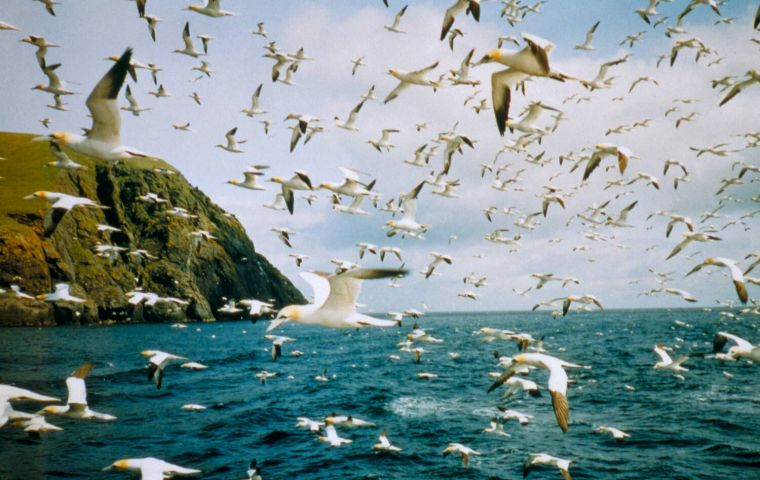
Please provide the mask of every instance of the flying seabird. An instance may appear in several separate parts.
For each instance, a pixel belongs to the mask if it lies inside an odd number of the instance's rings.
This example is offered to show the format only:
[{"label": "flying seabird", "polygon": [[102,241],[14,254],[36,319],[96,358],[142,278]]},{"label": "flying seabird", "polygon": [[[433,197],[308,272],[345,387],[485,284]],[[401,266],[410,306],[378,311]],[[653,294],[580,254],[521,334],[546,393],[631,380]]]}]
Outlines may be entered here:
[{"label": "flying seabird", "polygon": [[67,405],[52,405],[44,408],[37,414],[50,414],[68,417],[78,419],[92,419],[104,421],[112,421],[117,419],[112,415],[96,412],[90,409],[87,402],[87,393],[86,389],[85,378],[92,369],[92,364],[88,362],[78,368],[67,377],[66,382],[68,393]]},{"label": "flying seabird", "polygon": [[140,353],[141,355],[149,358],[148,371],[148,381],[155,381],[158,390],[161,388],[164,370],[170,363],[179,361],[188,360],[187,358],[156,350],[146,350]]},{"label": "flying seabird", "polygon": [[363,280],[403,276],[408,272],[401,269],[383,269],[355,268],[336,274],[328,276],[324,274],[305,272],[299,274],[314,289],[314,302],[306,305],[293,305],[287,306],[279,311],[276,317],[267,328],[268,333],[287,321],[311,325],[318,325],[331,328],[357,328],[370,326],[385,327],[392,327],[397,325],[395,321],[374,318],[357,312],[357,301]]},{"label": "flying seabird", "polygon": [[580,368],[580,365],[572,364],[559,359],[555,357],[539,353],[521,353],[513,357],[510,366],[488,389],[489,392],[503,384],[516,373],[517,369],[525,365],[541,368],[549,370],[548,388],[552,399],[552,403],[556,419],[563,432],[567,432],[569,427],[569,406],[566,395],[568,379],[566,374],[563,368]]},{"label": "flying seabird", "polygon": [[129,47],[93,89],[86,102],[87,107],[93,119],[91,127],[85,136],[76,135],[66,132],[54,132],[48,136],[36,137],[33,141],[53,141],[83,154],[105,160],[128,159],[134,157],[144,157],[148,155],[132,148],[121,144],[120,133],[120,117],[117,97],[126,76],[133,49]]}]

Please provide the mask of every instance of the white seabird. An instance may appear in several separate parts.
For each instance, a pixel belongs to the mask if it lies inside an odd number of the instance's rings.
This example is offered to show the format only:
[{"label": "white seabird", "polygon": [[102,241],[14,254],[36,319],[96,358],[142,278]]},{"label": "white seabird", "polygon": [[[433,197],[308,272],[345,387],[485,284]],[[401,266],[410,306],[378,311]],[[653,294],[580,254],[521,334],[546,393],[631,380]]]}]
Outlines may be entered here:
[{"label": "white seabird", "polygon": [[385,327],[392,327],[397,325],[395,321],[374,318],[357,312],[357,301],[363,280],[401,276],[406,274],[406,270],[394,269],[381,269],[355,268],[341,273],[328,276],[324,274],[305,272],[300,273],[301,278],[308,282],[314,291],[314,302],[306,305],[293,305],[287,306],[279,311],[276,317],[267,328],[268,333],[284,323],[290,321],[310,325],[318,325],[331,328],[357,328],[370,326]]},{"label": "white seabird", "polygon": [[80,153],[104,160],[113,160],[126,159],[134,157],[145,157],[149,155],[121,144],[120,133],[120,117],[117,97],[127,73],[133,49],[128,48],[118,60],[98,83],[87,98],[86,105],[93,119],[91,127],[85,136],[76,135],[66,132],[54,132],[48,136],[36,137],[33,141],[54,141]]},{"label": "white seabird", "polygon": [[514,375],[519,367],[526,365],[549,370],[548,388],[552,399],[552,404],[557,422],[563,432],[568,432],[569,416],[569,406],[566,395],[568,379],[566,374],[563,368],[580,368],[581,366],[563,361],[555,357],[539,353],[523,353],[514,356],[510,366],[489,388],[489,392],[501,385]]},{"label": "white seabird", "polygon": [[188,476],[201,474],[201,470],[182,467],[154,457],[149,457],[145,458],[121,459],[116,461],[109,466],[104,468],[103,471],[127,471],[133,474],[139,473],[143,480],[162,480],[165,478],[176,476]]},{"label": "white seabird", "polygon": [[78,419],[92,419],[104,421],[112,421],[117,419],[113,415],[96,412],[90,409],[87,402],[87,393],[86,389],[85,378],[90,372],[92,368],[92,364],[88,362],[78,368],[67,377],[66,382],[68,393],[67,405],[52,405],[44,408],[37,414],[49,414],[63,416]]},{"label": "white seabird", "polygon": [[161,388],[164,369],[172,362],[187,360],[187,358],[156,350],[146,350],[140,353],[141,355],[149,358],[148,371],[148,380],[156,382],[157,389]]}]

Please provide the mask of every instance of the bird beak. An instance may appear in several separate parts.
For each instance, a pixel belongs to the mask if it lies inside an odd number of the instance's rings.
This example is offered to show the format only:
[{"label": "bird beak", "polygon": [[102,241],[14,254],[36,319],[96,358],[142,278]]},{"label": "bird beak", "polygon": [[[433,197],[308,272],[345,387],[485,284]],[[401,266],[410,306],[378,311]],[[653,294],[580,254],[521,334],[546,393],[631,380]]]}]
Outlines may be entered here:
[{"label": "bird beak", "polygon": [[477,62],[473,65],[476,66],[481,65],[490,61],[490,59],[488,55],[485,55]]},{"label": "bird beak", "polygon": [[33,194],[30,194],[22,198],[26,200],[31,200],[36,198],[37,197]]},{"label": "bird beak", "polygon": [[47,142],[51,141],[52,138],[51,137],[47,135],[42,135],[44,136],[38,136],[32,139],[32,142]]}]

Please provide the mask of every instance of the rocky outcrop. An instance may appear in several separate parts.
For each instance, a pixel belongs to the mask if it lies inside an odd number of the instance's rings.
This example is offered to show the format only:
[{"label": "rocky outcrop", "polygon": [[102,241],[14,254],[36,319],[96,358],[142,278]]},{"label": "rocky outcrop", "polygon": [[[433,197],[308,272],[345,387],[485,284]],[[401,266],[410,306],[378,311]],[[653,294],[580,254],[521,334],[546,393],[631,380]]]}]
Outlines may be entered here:
[{"label": "rocky outcrop", "polygon": [[[48,325],[121,322],[212,321],[225,296],[232,299],[253,298],[274,303],[276,307],[291,303],[303,303],[304,299],[295,287],[255,249],[239,221],[216,205],[198,189],[190,185],[180,173],[164,162],[153,159],[140,159],[115,163],[96,160],[67,151],[71,158],[88,168],[81,170],[65,170],[44,166],[51,158],[45,143],[32,143],[30,135],[0,134],[0,176],[5,177],[0,186],[0,288],[7,291],[12,283],[31,295],[51,292],[57,282],[70,283],[72,294],[87,301],[81,304],[64,302],[49,303],[20,297],[12,292],[0,293],[0,325]],[[39,190],[55,191],[93,199],[108,209],[76,207],[62,217],[53,231],[47,236],[43,225],[49,204],[40,200],[22,200],[24,196]],[[189,304],[159,303],[153,306],[129,305],[126,293],[137,289],[186,300]],[[113,245],[127,248],[123,252],[102,256],[96,255],[97,245]],[[160,203],[140,201],[139,197],[150,192],[167,201]],[[208,230],[214,238],[198,241],[190,232]],[[168,214],[175,207],[186,209],[191,218]],[[157,259],[144,258],[133,253],[137,249],[145,250]],[[100,232],[97,225],[110,225],[120,232]]]}]

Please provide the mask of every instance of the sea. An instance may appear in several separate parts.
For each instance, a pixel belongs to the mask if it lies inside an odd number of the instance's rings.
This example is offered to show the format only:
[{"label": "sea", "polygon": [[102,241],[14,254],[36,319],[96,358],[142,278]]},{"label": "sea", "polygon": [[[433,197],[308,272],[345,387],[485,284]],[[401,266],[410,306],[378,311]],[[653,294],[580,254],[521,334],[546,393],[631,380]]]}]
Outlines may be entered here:
[{"label": "sea", "polygon": [[[87,360],[95,365],[87,379],[89,407],[119,417],[110,423],[51,417],[49,421],[65,429],[33,438],[7,425],[0,430],[0,479],[127,478],[127,474],[101,471],[120,458],[157,457],[182,466],[200,469],[207,479],[244,479],[250,460],[257,459],[263,479],[515,479],[523,477],[523,464],[529,454],[543,452],[571,460],[570,474],[575,479],[760,479],[760,366],[744,361],[724,362],[709,356],[716,331],[728,331],[758,343],[758,316],[725,315],[726,311],[662,309],[570,313],[562,319],[540,312],[428,313],[418,320],[419,325],[444,343],[425,343],[420,362],[397,347],[415,323],[407,318],[401,328],[338,330],[287,324],[276,332],[293,338],[276,362],[270,357],[271,342],[263,338],[267,323],[229,322],[190,324],[181,329],[162,324],[0,329],[0,381],[66,399],[65,377]],[[514,341],[487,341],[476,332],[482,327],[509,329],[544,338],[545,352],[586,368],[569,370],[570,429],[564,434],[556,424],[548,391],[538,398],[519,394],[504,403],[499,389],[487,394],[492,372],[500,371],[493,353],[512,355],[518,351]],[[298,416],[319,420],[332,413],[356,417],[376,424],[368,428],[336,428],[353,443],[333,449],[313,433],[296,427]],[[146,361],[139,353],[147,349],[165,350],[207,365],[206,371],[191,371],[174,364],[167,368],[161,390],[147,380]],[[503,437],[482,432],[501,405],[534,416],[528,425],[506,422]],[[690,354],[683,377],[652,368],[658,359],[652,348],[659,343],[673,348],[672,357]],[[466,469],[459,455],[442,456],[448,442],[458,442],[479,451]],[[382,430],[402,450],[398,453],[378,453],[371,448]],[[631,435],[621,443],[594,431],[599,425],[614,426]],[[546,467],[533,470],[528,478],[561,479],[558,469]],[[547,373],[538,369],[528,376],[546,389]],[[277,374],[263,384],[254,375],[264,369]],[[181,406],[192,403],[208,407],[204,412],[184,411]],[[30,403],[15,403],[17,410],[33,411],[40,407]],[[419,379],[419,372],[436,373],[437,379]],[[325,372],[328,382],[314,380]]]}]

